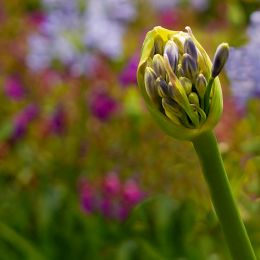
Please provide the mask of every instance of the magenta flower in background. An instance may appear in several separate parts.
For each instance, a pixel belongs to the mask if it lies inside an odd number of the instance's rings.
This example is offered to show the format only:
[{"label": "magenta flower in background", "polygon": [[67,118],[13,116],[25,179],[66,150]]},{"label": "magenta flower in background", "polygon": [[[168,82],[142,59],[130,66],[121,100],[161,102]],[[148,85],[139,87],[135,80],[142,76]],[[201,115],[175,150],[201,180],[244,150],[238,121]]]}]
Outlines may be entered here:
[{"label": "magenta flower in background", "polygon": [[99,93],[93,94],[93,98],[90,102],[90,109],[93,115],[97,118],[102,121],[104,121],[108,120],[111,116],[113,112],[115,112],[117,105],[116,101],[110,96],[107,93],[103,92],[101,93]]},{"label": "magenta flower in background", "polygon": [[80,183],[80,198],[81,206],[84,211],[84,212],[88,213],[92,213],[94,211],[95,201],[95,196],[94,192],[91,187],[91,184],[86,180],[81,180]]},{"label": "magenta flower in background", "polygon": [[31,104],[27,106],[20,112],[18,114],[15,118],[13,124],[13,131],[11,136],[11,140],[14,141],[24,136],[26,133],[28,126],[32,120],[33,121],[36,118],[39,112],[39,108],[34,104]]},{"label": "magenta flower in background", "polygon": [[20,81],[15,77],[8,77],[4,85],[4,91],[6,95],[7,96],[11,99],[17,101],[22,99],[25,95],[25,90],[22,85]]},{"label": "magenta flower in background", "polygon": [[121,189],[121,183],[119,179],[117,174],[114,172],[110,172],[112,173],[108,173],[108,174],[104,179],[103,188],[105,196],[106,195],[111,196],[115,196],[119,194]]},{"label": "magenta flower in background", "polygon": [[125,87],[129,86],[130,85],[135,85],[137,84],[136,77],[136,73],[138,65],[139,59],[138,55],[136,53],[129,61],[121,72],[119,78],[119,80],[122,86]]},{"label": "magenta flower in background", "polygon": [[132,179],[129,179],[125,184],[123,190],[123,203],[126,205],[133,205],[139,203],[144,197],[144,193],[140,188],[136,181]]},{"label": "magenta flower in background", "polygon": [[50,119],[49,124],[49,131],[54,134],[58,135],[62,135],[65,131],[66,125],[66,114],[63,106],[62,105],[58,105],[55,110],[53,114]]},{"label": "magenta flower in background", "polygon": [[82,209],[87,213],[95,213],[101,215],[107,219],[111,219],[119,221],[123,221],[127,219],[133,208],[145,198],[145,194],[134,179],[130,179],[126,182],[121,181],[118,176],[115,172],[111,172],[102,178],[100,185],[96,185],[96,183],[91,183],[86,180],[83,180],[80,186],[80,200]]}]

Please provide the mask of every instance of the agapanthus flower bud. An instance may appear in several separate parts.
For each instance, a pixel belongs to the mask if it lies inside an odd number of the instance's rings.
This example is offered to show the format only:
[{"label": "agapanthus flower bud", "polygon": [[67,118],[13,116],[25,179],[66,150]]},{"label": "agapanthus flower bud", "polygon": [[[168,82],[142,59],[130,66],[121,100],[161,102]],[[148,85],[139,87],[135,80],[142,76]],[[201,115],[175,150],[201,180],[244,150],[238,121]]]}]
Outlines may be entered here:
[{"label": "agapanthus flower bud", "polygon": [[193,104],[197,106],[200,106],[199,98],[197,94],[198,93],[193,92],[191,93],[190,93],[188,97],[191,104]]},{"label": "agapanthus flower bud", "polygon": [[178,139],[192,140],[203,132],[210,130],[217,124],[222,113],[222,93],[220,83],[218,77],[212,77],[216,75],[215,70],[219,73],[222,68],[220,65],[225,63],[227,57],[226,52],[228,46],[224,44],[216,54],[215,63],[216,68],[212,68],[212,64],[206,52],[194,37],[190,28],[186,27],[187,32],[167,30],[161,27],[155,27],[152,31],[148,32],[143,45],[141,58],[139,64],[137,73],[138,83],[149,110],[159,124],[166,133]]},{"label": "agapanthus flower bud", "polygon": [[183,56],[182,62],[182,66],[185,76],[194,81],[195,78],[197,73],[198,73],[198,69],[197,65],[195,61],[192,57],[192,56],[186,53]]},{"label": "agapanthus flower bud", "polygon": [[186,94],[189,95],[191,93],[192,89],[192,83],[188,78],[184,77],[180,77],[179,79],[182,85],[185,90]]},{"label": "agapanthus flower bud", "polygon": [[153,69],[149,67],[146,67],[145,72],[144,78],[145,88],[148,95],[152,101],[156,104],[157,104],[158,94],[157,90],[155,84],[156,86],[156,75]]},{"label": "agapanthus flower bud", "polygon": [[199,74],[196,80],[196,82],[195,87],[200,98],[203,98],[204,96],[207,85],[207,81],[204,75],[203,74]]},{"label": "agapanthus flower bud", "polygon": [[164,66],[164,60],[162,56],[158,54],[154,55],[152,62],[153,67],[154,71],[159,78],[161,76],[164,80],[166,73]]},{"label": "agapanthus flower bud", "polygon": [[229,46],[227,43],[223,43],[219,45],[215,53],[215,55],[213,61],[212,71],[211,74],[213,78],[214,78],[219,75],[219,74],[223,68],[228,58],[229,54]]},{"label": "agapanthus flower bud", "polygon": [[178,62],[178,48],[174,41],[170,40],[166,43],[164,50],[164,57],[165,55],[167,56],[172,69],[173,69],[174,73],[176,71]]},{"label": "agapanthus flower bud", "polygon": [[197,64],[198,55],[197,50],[197,49],[192,39],[191,38],[187,38],[184,43],[184,52],[190,55]]}]

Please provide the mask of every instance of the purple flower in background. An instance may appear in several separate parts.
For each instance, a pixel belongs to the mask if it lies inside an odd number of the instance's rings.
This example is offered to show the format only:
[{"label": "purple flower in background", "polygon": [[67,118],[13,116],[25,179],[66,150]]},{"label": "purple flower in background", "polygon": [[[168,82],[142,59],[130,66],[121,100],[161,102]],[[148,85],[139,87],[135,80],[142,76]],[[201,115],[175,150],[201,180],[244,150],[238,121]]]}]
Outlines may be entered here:
[{"label": "purple flower in background", "polygon": [[256,11],[251,16],[251,21],[250,25],[248,29],[249,40],[248,44],[240,48],[232,48],[230,51],[229,59],[227,63],[226,68],[227,75],[230,80],[232,93],[238,109],[242,111],[245,109],[247,102],[250,98],[259,97],[260,95],[260,72],[259,74],[260,66],[260,26],[260,11]]},{"label": "purple flower in background", "polygon": [[111,199],[111,198],[106,197],[102,197],[100,205],[100,210],[102,214],[105,218],[114,218],[115,216],[115,211],[114,207],[113,202]]},{"label": "purple flower in background", "polygon": [[[149,0],[149,1],[153,7],[154,8],[159,10],[160,11],[169,10],[169,9],[178,7],[183,2],[180,0],[159,0],[161,1],[155,0]],[[196,10],[200,11],[204,11],[208,6],[208,0],[188,0],[190,1],[186,1],[189,6]]]},{"label": "purple flower in background", "polygon": [[136,85],[137,84],[136,77],[136,73],[138,65],[139,59],[138,55],[134,55],[129,61],[125,67],[120,74],[119,79],[120,82],[122,86]]},{"label": "purple flower in background", "polygon": [[66,114],[63,106],[62,105],[58,105],[55,110],[53,114],[50,119],[49,124],[50,132],[52,132],[54,134],[60,135],[64,133],[66,126]]},{"label": "purple flower in background", "polygon": [[84,180],[82,180],[80,184],[80,194],[81,206],[83,210],[87,213],[92,213],[95,208],[95,195],[93,189],[92,191],[91,185],[88,181]]},{"label": "purple flower in background", "polygon": [[12,99],[16,101],[17,101],[23,98],[25,94],[25,91],[20,81],[15,77],[8,77],[6,81],[4,87],[4,91],[7,96]]},{"label": "purple flower in background", "polygon": [[59,62],[69,68],[71,73],[75,76],[84,74],[89,75],[93,74],[98,63],[98,59],[92,50],[99,52],[112,59],[117,59],[121,56],[123,49],[123,37],[128,23],[135,18],[135,9],[133,3],[129,0],[95,0],[83,1],[79,0],[75,1],[67,0],[42,0],[45,11],[44,19],[39,25],[39,31],[28,38],[28,50],[27,63],[30,69],[34,71],[39,71],[44,70],[52,66],[53,62]]},{"label": "purple flower in background", "polygon": [[108,120],[113,112],[115,112],[117,105],[116,101],[110,96],[106,93],[102,92],[103,93],[98,93],[94,94],[90,103],[90,109],[93,115],[102,121]]},{"label": "purple flower in background", "polygon": [[13,133],[12,134],[11,139],[14,141],[24,136],[31,121],[32,121],[35,119],[39,112],[39,110],[37,106],[33,104],[31,104],[26,107],[20,112],[18,114],[15,118],[14,121]]}]

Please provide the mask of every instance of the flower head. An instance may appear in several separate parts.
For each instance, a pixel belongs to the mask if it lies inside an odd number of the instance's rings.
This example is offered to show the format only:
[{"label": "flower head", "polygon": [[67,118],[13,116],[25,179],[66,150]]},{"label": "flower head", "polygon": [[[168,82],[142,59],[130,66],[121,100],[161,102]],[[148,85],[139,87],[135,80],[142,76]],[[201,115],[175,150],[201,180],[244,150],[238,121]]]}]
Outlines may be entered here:
[{"label": "flower head", "polygon": [[223,104],[222,93],[218,75],[222,69],[228,57],[228,44],[224,43],[219,46],[215,54],[213,66],[206,52],[194,37],[190,28],[186,27],[187,32],[177,31],[172,31],[159,27],[155,27],[152,31],[148,32],[144,42],[140,61],[137,74],[138,83],[149,110],[166,133],[176,138],[181,139],[190,140],[202,133],[211,129],[217,124],[222,113]]}]

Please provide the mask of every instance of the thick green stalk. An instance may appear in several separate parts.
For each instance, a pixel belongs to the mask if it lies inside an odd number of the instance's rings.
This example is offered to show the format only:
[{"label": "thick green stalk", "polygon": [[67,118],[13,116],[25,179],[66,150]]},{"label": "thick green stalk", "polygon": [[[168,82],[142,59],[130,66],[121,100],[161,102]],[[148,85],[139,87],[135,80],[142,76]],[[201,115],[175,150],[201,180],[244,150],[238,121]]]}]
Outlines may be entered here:
[{"label": "thick green stalk", "polygon": [[256,260],[256,258],[245,228],[240,216],[234,199],[232,194],[230,185],[227,177],[214,133],[210,131],[202,134],[193,140],[193,144],[201,163],[204,176],[208,185],[215,210],[221,225],[228,245],[232,256],[234,260]]}]

